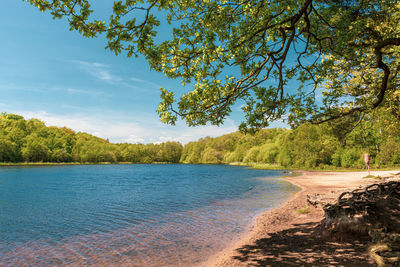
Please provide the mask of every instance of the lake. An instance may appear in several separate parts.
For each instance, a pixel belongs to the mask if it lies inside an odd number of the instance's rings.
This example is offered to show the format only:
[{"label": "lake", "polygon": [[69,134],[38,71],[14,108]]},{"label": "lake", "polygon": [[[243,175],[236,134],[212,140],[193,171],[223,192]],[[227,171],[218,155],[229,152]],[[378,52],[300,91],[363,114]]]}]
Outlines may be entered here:
[{"label": "lake", "polygon": [[23,167],[0,167],[0,266],[97,265],[159,266],[188,266],[200,263],[235,239],[248,227],[255,215],[280,204],[289,198],[298,188],[278,177],[285,175],[280,171],[257,170],[236,166],[215,165],[145,164],[135,165],[90,165]]}]

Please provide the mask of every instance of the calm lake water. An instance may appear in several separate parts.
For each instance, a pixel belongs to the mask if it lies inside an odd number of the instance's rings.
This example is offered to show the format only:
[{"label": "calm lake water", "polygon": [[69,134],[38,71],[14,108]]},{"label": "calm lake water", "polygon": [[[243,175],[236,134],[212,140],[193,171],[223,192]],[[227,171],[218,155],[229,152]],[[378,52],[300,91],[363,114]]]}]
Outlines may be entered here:
[{"label": "calm lake water", "polygon": [[161,266],[189,266],[202,262],[244,231],[256,214],[264,210],[278,205],[299,189],[277,177],[284,175],[279,171],[252,170],[243,167],[216,165],[144,165],[99,165],[77,166],[23,167],[0,167],[0,266],[94,265]]}]

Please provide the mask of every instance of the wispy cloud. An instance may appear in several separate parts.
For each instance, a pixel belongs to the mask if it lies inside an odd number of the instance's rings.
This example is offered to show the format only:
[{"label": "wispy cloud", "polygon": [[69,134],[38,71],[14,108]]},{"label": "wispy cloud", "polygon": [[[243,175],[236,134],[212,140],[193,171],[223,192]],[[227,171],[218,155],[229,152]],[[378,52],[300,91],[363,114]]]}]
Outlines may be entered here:
[{"label": "wispy cloud", "polygon": [[133,77],[131,77],[130,80],[138,82],[148,82],[145,80]]},{"label": "wispy cloud", "polygon": [[37,93],[41,93],[49,91],[44,89],[38,88],[34,88],[31,86],[25,86],[13,83],[0,83],[0,90],[4,90],[23,91]]},{"label": "wispy cloud", "polygon": [[131,77],[130,80],[136,82],[140,83],[145,84],[151,87],[155,87],[157,89],[161,88],[162,86],[158,84],[151,81],[146,80],[134,77]]},{"label": "wispy cloud", "polygon": [[111,73],[110,66],[102,63],[94,62],[90,62],[79,60],[70,60],[69,62],[73,63],[77,65],[83,70],[89,74],[93,77],[97,79],[111,83],[118,82],[122,80],[123,79]]},{"label": "wispy cloud", "polygon": [[71,88],[66,88],[67,92],[73,94],[83,94],[93,96],[112,96],[111,94],[107,94],[103,92],[99,91],[86,90]]}]

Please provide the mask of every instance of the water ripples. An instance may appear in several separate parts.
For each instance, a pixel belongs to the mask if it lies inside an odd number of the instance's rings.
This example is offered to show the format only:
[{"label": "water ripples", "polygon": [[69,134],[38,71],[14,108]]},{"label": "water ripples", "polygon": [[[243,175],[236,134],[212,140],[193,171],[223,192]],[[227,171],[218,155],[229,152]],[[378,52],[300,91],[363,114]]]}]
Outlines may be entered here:
[{"label": "water ripples", "polygon": [[[104,223],[108,224],[129,225],[131,226],[110,232],[101,232],[89,235],[79,235],[63,239],[57,242],[50,240],[40,240],[10,247],[6,249],[0,246],[0,257],[2,265],[17,266],[24,266],[34,265],[38,266],[59,265],[121,265],[125,264],[131,266],[186,266],[201,262],[214,252],[221,249],[244,229],[249,220],[243,220],[243,215],[251,216],[248,212],[252,206],[250,199],[245,206],[239,209],[241,203],[236,201],[215,203],[215,205],[200,209],[168,214],[158,219],[154,218],[143,219],[132,222],[129,218],[130,210],[121,210],[122,206],[115,208],[115,212],[106,212],[98,215],[104,216]],[[101,224],[99,229],[108,228]]]},{"label": "water ripples", "polygon": [[[56,200],[57,204],[45,206],[49,211],[34,208],[31,212],[33,220],[29,222],[22,219],[27,207],[21,207],[21,214],[8,212],[1,214],[0,235],[0,266],[44,266],[59,265],[82,266],[192,266],[206,260],[209,256],[222,249],[244,231],[255,214],[278,204],[286,199],[294,191],[293,187],[274,178],[270,180],[271,185],[262,181],[255,183],[250,179],[243,181],[238,178],[235,182],[242,181],[240,190],[226,198],[204,200],[205,196],[223,196],[222,189],[232,194],[235,188],[210,188],[215,184],[201,185],[198,181],[190,186],[191,180],[179,175],[178,179],[187,179],[182,182],[169,175],[167,180],[157,181],[171,167],[163,167],[160,172],[152,176],[145,182],[141,179],[129,182],[126,175],[132,175],[132,171],[125,167],[115,175],[120,178],[110,181],[110,176],[99,182],[96,194],[86,193],[93,180],[92,175],[88,181],[69,181],[60,183],[54,180],[44,186],[54,191],[64,201]],[[210,178],[214,179],[221,174],[221,167],[208,167],[213,169],[217,174]],[[66,186],[66,184],[77,186],[62,191],[59,186]],[[106,190],[101,188],[112,186],[107,195],[102,195]],[[77,196],[76,202],[68,201],[70,196]],[[240,175],[246,174],[246,169],[234,169],[241,171]],[[191,167],[190,171],[194,173],[197,167]],[[200,182],[213,182],[205,178]],[[220,183],[233,184],[229,180]],[[0,205],[1,210],[6,211],[5,206]],[[248,190],[250,182],[252,190]],[[167,191],[159,191],[162,187]],[[15,225],[6,223],[13,221]],[[234,175],[231,171],[227,175]],[[142,194],[147,190],[149,194]],[[186,174],[188,170],[182,169]],[[28,204],[30,199],[25,199]]]}]

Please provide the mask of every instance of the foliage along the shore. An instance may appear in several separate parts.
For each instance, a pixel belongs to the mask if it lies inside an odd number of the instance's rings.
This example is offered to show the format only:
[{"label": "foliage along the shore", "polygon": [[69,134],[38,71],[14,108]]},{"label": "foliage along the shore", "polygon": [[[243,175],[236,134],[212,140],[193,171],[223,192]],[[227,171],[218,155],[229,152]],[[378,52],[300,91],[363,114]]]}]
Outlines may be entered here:
[{"label": "foliage along the shore", "polygon": [[361,168],[365,166],[364,159],[364,153],[369,153],[371,157],[371,164],[377,167],[392,166],[400,164],[400,122],[396,120],[385,110],[381,110],[374,113],[355,126],[356,122],[348,118],[339,121],[317,125],[304,124],[293,130],[279,129],[268,129],[262,130],[253,135],[248,135],[238,132],[215,138],[203,138],[196,142],[188,143],[183,149],[181,161],[185,163],[242,163],[246,164],[257,163],[276,165],[281,167],[310,168],[340,167],[349,168]]},{"label": "foliage along the shore", "polygon": [[339,121],[317,125],[304,124],[293,130],[283,129],[263,129],[253,135],[237,132],[214,138],[207,137],[187,144],[183,147],[179,142],[168,142],[160,144],[114,144],[86,133],[77,133],[65,127],[47,127],[42,121],[35,119],[25,120],[22,116],[11,114],[0,114],[0,162],[80,162],[84,163],[115,162],[150,163],[154,162],[187,163],[203,163],[220,164],[224,163],[259,164],[268,164],[272,166],[291,168],[319,168],[330,167],[361,168],[365,166],[364,159],[364,153],[369,153],[371,157],[371,164],[377,167],[400,165],[400,122],[396,120],[385,110],[380,110],[365,118],[362,122],[357,124],[358,118],[347,118]]},{"label": "foliage along the shore", "polygon": [[22,116],[11,114],[0,114],[0,162],[89,162],[93,163],[102,162],[126,162],[139,163],[168,162],[175,163],[179,162],[182,149],[182,144],[175,142],[168,142],[160,144],[113,144],[105,140],[86,133],[77,133],[72,130],[65,127],[60,128],[56,127],[47,127],[41,120],[35,119],[25,120]]}]

